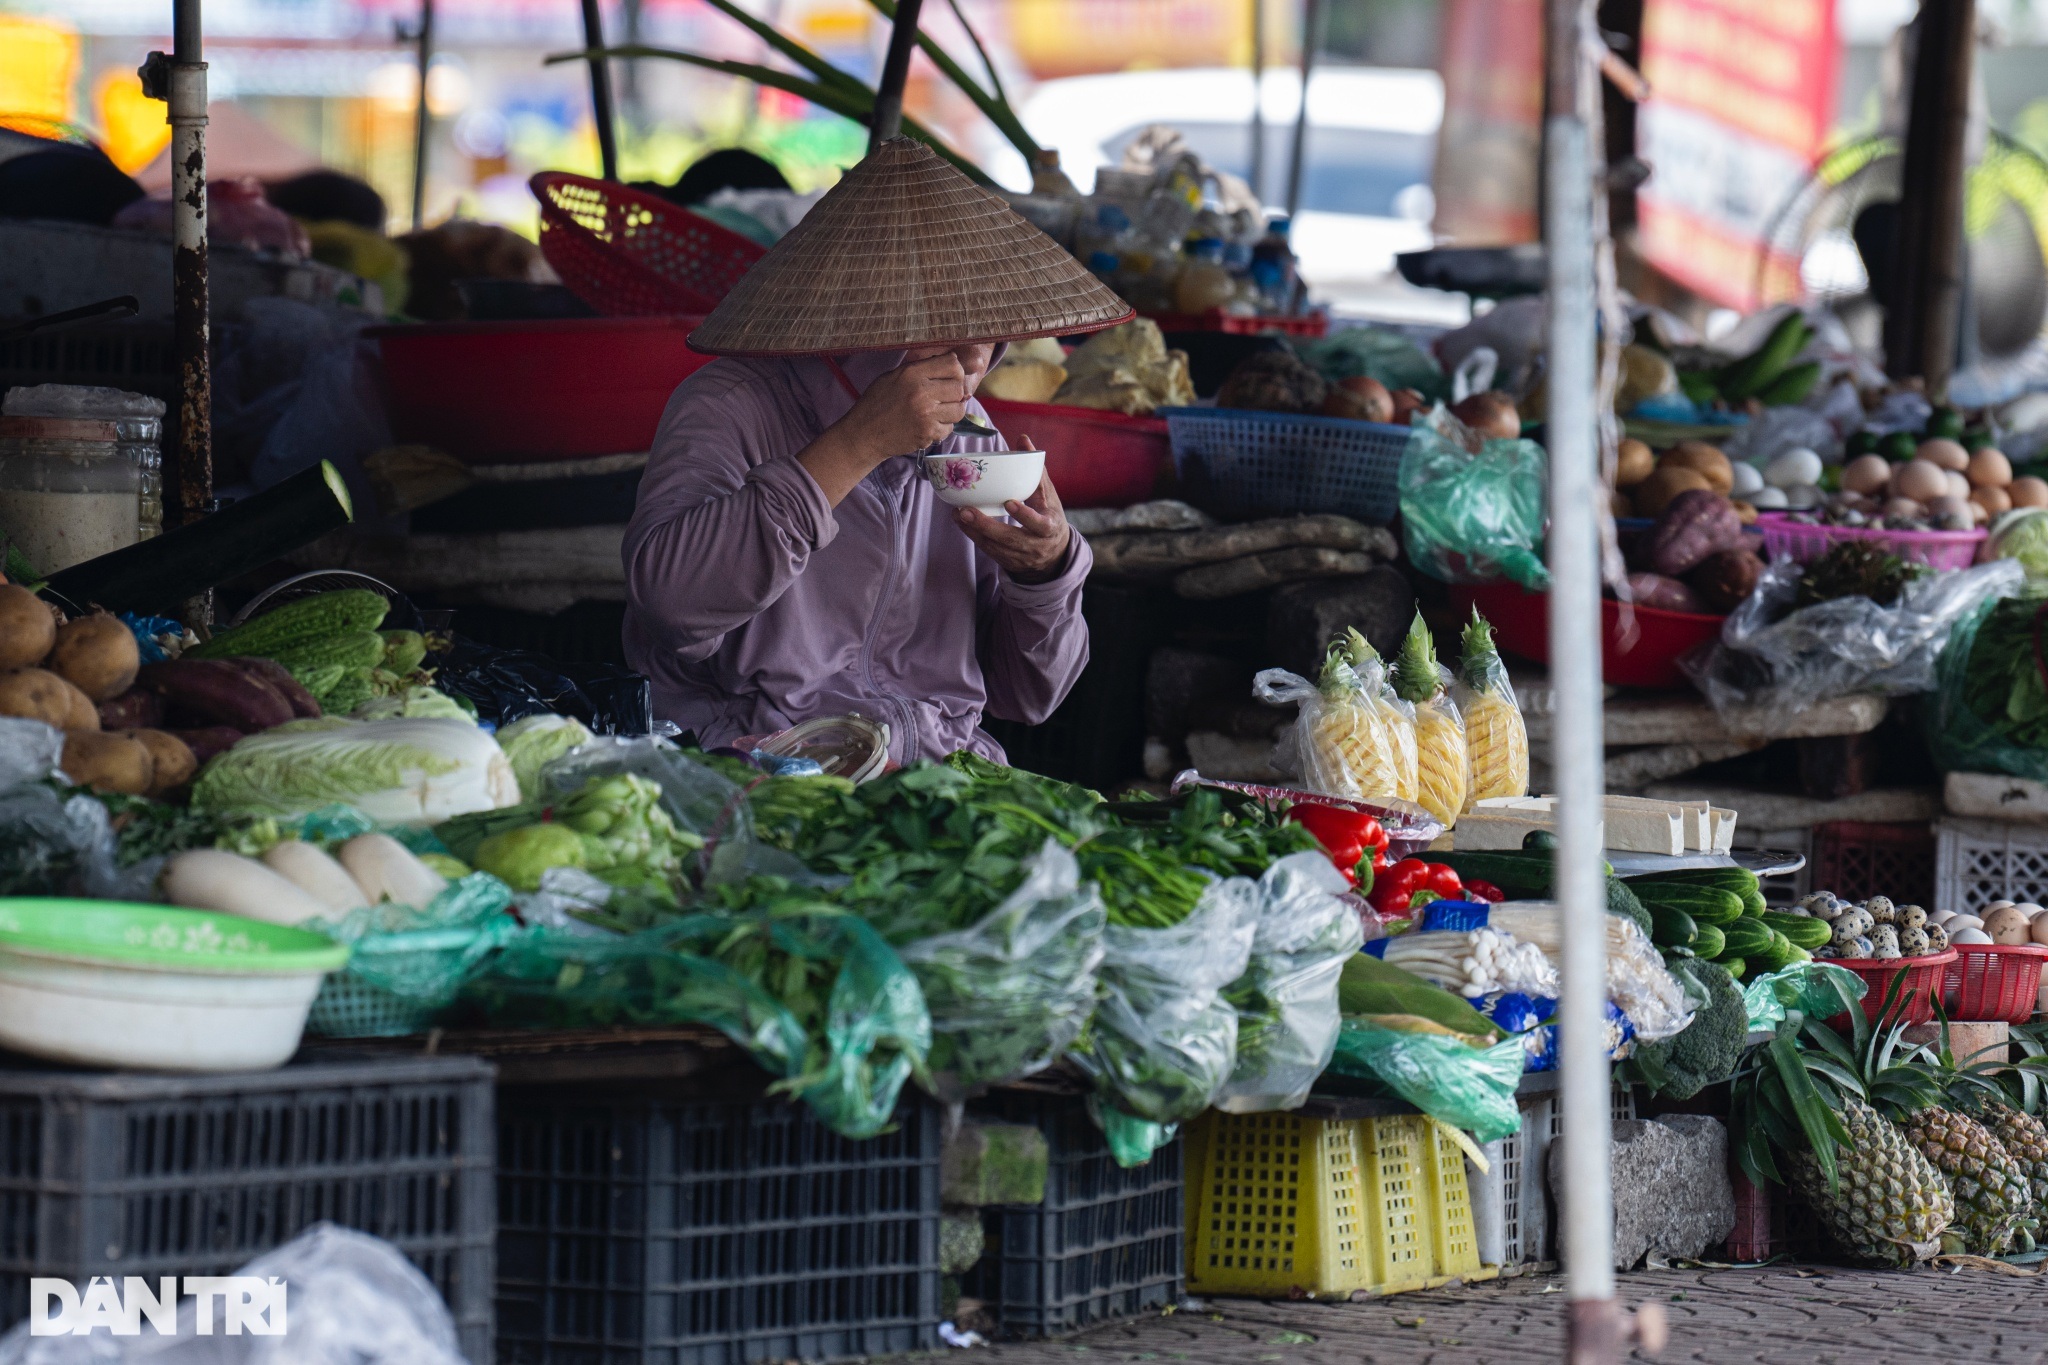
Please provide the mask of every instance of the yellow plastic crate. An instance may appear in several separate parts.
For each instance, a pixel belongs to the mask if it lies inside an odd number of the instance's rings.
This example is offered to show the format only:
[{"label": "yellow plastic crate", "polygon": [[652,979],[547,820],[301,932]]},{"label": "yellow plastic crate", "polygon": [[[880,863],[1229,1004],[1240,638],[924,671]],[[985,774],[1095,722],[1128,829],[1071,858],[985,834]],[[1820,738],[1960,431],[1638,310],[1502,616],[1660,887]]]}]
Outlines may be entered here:
[{"label": "yellow plastic crate", "polygon": [[1499,1270],[1479,1262],[1461,1148],[1423,1116],[1405,1116],[1348,1121],[1305,1119],[1286,1114],[1227,1115],[1211,1111],[1189,1127],[1187,1155],[1187,1282],[1190,1292],[1268,1297],[1373,1295],[1440,1286],[1452,1279],[1491,1279]]}]

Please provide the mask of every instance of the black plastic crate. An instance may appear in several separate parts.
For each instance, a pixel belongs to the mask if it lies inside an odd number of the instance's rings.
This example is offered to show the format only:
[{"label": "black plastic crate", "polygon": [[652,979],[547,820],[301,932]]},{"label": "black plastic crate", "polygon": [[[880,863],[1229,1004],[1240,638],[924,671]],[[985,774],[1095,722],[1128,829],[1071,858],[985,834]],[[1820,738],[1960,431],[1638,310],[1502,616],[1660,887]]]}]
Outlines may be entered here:
[{"label": "black plastic crate", "polygon": [[480,1365],[491,1360],[493,1260],[493,1067],[472,1057],[308,1061],[269,1072],[185,1076],[0,1069],[0,1320],[9,1325],[28,1315],[28,1279],[226,1274],[324,1220],[384,1238],[408,1256],[440,1290],[456,1321],[464,1353]]},{"label": "black plastic crate", "polygon": [[1128,1317],[1176,1304],[1184,1287],[1184,1218],[1183,1141],[1177,1137],[1142,1167],[1119,1167],[1079,1097],[1011,1091],[996,1093],[972,1106],[976,1117],[1039,1126],[1050,1149],[1045,1201],[1040,1205],[1003,1206],[983,1210],[986,1250],[981,1261],[962,1279],[961,1296],[981,1300],[1005,1339],[1061,1336],[1110,1319]]},{"label": "black plastic crate", "polygon": [[500,1094],[500,1215],[497,1335],[500,1365],[737,1365],[741,1362],[834,1359],[934,1348],[938,1343],[941,1114],[930,1103],[905,1101],[894,1130],[870,1141],[845,1140],[823,1125],[806,1106],[773,1100],[671,1099],[616,1085],[607,1090],[507,1089]]},{"label": "black plastic crate", "polygon": [[1160,590],[1117,586],[1090,580],[1083,588],[1083,609],[1090,640],[1090,658],[1065,700],[1043,723],[1032,726],[987,715],[982,727],[1003,746],[1013,766],[1105,791],[1143,775],[1145,673],[1163,621]]}]

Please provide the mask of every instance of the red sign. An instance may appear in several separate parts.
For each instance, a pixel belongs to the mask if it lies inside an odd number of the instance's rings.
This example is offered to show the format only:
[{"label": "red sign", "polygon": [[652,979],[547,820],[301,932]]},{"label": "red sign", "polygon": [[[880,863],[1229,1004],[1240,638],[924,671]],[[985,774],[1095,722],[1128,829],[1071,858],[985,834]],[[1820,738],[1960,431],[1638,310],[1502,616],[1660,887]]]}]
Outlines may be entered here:
[{"label": "red sign", "polygon": [[1536,241],[1543,99],[1542,65],[1544,10],[1542,0],[1451,0],[1444,6],[1441,69],[1444,85],[1444,110],[1433,177],[1436,211],[1433,226],[1440,236],[1460,246],[1511,245]]},{"label": "red sign", "polygon": [[1805,182],[1823,150],[1833,119],[1839,49],[1834,0],[1646,0],[1643,19],[1642,70],[1653,91],[1638,120],[1638,147],[1653,173],[1639,194],[1639,229],[1642,252],[1660,270],[1704,297],[1743,310],[1800,293],[1797,256],[1770,241],[1775,219]]}]

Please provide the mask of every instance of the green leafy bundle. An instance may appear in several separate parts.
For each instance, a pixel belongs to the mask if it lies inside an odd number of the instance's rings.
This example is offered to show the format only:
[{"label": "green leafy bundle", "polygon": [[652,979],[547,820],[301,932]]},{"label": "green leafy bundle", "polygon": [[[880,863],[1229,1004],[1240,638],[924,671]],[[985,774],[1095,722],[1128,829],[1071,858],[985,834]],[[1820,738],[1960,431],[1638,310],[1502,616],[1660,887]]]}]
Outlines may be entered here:
[{"label": "green leafy bundle", "polygon": [[1997,600],[1978,627],[1964,677],[1964,700],[1969,709],[1998,735],[2016,748],[2048,750],[2048,677],[2043,674],[2043,661],[2048,658],[2048,597],[2029,595]]}]

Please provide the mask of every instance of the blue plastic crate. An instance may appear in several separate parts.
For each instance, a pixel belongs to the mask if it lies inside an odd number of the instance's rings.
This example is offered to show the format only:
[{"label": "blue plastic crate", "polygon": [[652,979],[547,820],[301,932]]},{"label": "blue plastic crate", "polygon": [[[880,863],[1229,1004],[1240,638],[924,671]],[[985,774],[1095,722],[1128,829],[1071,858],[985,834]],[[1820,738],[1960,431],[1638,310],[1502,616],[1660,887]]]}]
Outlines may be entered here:
[{"label": "blue plastic crate", "polygon": [[1337,513],[1380,525],[1389,522],[1398,510],[1398,475],[1410,428],[1329,417],[1234,409],[1182,407],[1159,409],[1157,415],[1166,417],[1181,495],[1196,505],[1226,516]]}]

